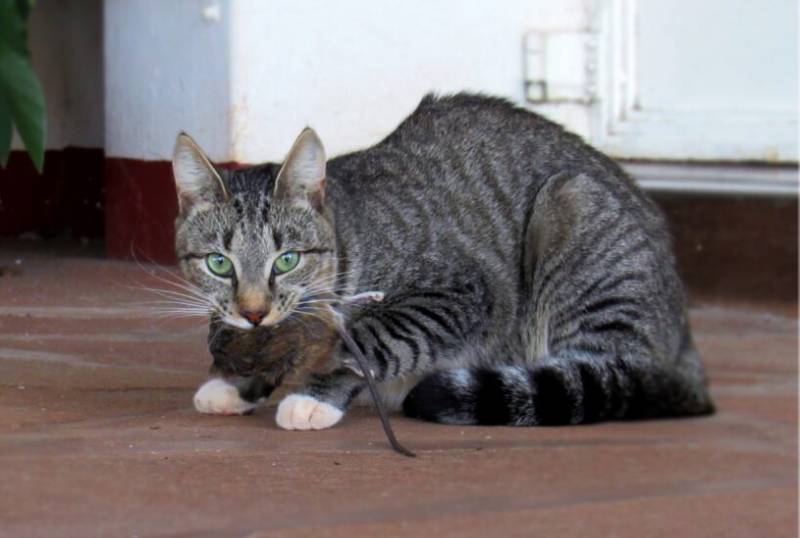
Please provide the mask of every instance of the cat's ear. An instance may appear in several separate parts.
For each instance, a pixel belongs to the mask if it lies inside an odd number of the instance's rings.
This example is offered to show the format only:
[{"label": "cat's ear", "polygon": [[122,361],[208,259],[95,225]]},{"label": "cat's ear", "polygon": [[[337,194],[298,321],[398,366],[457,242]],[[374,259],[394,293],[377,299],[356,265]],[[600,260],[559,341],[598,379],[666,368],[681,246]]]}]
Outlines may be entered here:
[{"label": "cat's ear", "polygon": [[180,215],[184,217],[195,207],[202,204],[215,204],[226,200],[229,195],[221,178],[212,164],[192,138],[184,133],[180,133],[176,140],[172,164],[179,205]]},{"label": "cat's ear", "polygon": [[284,162],[276,178],[273,195],[281,199],[308,203],[317,210],[321,210],[324,202],[324,197],[326,170],[326,158],[322,143],[313,129],[305,128],[296,139]]}]

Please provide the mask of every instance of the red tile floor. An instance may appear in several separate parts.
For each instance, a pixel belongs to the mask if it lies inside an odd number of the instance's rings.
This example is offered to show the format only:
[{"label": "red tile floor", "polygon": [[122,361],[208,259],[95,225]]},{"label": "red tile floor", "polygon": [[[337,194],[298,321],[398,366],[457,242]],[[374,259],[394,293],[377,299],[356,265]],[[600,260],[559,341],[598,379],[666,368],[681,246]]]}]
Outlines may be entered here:
[{"label": "red tile floor", "polygon": [[527,429],[441,426],[395,417],[393,423],[400,440],[420,454],[415,461],[389,451],[377,419],[366,410],[351,413],[339,426],[323,432],[290,432],[277,430],[269,407],[247,417],[213,417],[196,415],[190,402],[194,388],[204,379],[208,361],[203,320],[164,321],[148,316],[141,304],[153,298],[139,286],[159,284],[141,266],[11,243],[0,245],[0,536],[245,536],[438,536],[483,536],[788,537],[797,535],[797,320],[794,305],[778,307],[700,304],[691,313],[698,345],[705,358],[719,412],[706,418]]}]

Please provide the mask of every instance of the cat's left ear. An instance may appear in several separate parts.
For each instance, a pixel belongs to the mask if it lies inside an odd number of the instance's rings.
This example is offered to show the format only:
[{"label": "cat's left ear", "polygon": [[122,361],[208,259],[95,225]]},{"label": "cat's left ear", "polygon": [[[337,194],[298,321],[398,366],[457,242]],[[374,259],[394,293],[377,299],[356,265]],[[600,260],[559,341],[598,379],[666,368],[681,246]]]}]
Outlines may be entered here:
[{"label": "cat's left ear", "polygon": [[274,190],[274,196],[286,200],[307,202],[317,210],[321,210],[324,202],[324,197],[326,170],[326,157],[322,143],[314,130],[310,128],[305,128],[296,139],[284,162],[276,178]]}]

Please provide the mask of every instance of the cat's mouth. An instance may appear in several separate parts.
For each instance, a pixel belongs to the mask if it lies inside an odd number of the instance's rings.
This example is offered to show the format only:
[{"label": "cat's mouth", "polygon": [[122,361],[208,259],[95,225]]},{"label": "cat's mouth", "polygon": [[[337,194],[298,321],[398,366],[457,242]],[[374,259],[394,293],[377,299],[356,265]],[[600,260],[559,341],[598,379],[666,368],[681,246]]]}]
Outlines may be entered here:
[{"label": "cat's mouth", "polygon": [[225,323],[240,330],[252,330],[258,328],[266,328],[276,326],[287,317],[280,312],[273,309],[268,314],[248,312],[244,312],[237,314],[226,314],[220,319]]}]

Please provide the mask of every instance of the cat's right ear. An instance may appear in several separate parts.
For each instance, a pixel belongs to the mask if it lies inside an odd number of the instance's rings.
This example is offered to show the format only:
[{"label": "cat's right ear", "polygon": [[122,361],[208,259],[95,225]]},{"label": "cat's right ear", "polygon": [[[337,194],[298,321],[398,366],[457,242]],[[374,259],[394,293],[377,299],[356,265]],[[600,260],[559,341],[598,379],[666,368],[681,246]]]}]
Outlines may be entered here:
[{"label": "cat's right ear", "polygon": [[192,209],[202,205],[212,205],[226,200],[229,195],[221,178],[212,164],[192,138],[184,133],[180,133],[176,140],[172,164],[178,199],[180,216],[185,217]]}]

